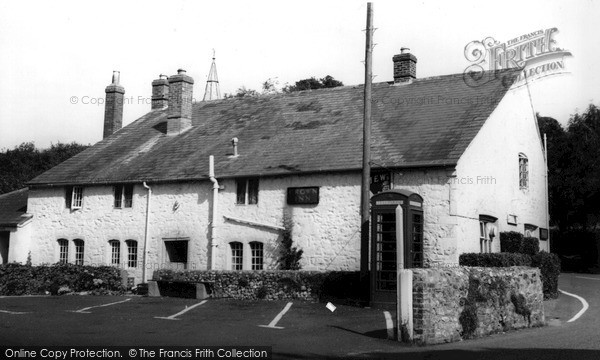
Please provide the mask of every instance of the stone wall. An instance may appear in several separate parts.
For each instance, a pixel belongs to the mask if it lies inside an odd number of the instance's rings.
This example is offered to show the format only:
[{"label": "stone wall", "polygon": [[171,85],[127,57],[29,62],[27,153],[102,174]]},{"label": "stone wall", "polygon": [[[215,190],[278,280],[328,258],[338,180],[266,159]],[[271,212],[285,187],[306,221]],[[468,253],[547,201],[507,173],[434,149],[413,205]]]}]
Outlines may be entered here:
[{"label": "stone wall", "polygon": [[542,285],[539,269],[523,267],[499,268],[458,267],[448,268],[413,269],[413,312],[414,342],[421,344],[433,344],[457,341],[468,338],[477,337],[508,330],[534,326],[542,326],[545,322],[544,315]]}]

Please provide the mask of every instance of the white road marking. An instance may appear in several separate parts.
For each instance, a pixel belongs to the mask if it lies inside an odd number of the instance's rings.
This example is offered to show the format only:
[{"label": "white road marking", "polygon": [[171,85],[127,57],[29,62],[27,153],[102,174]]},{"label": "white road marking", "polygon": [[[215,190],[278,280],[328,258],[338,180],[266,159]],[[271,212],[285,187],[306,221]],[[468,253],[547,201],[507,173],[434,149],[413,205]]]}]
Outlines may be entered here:
[{"label": "white road marking", "polygon": [[0,313],[15,314],[26,314],[29,312],[20,312],[10,311],[4,310],[0,310]]},{"label": "white road marking", "polygon": [[81,313],[91,313],[90,311],[86,311],[94,308],[96,308],[109,306],[126,302],[131,300],[130,298],[122,301],[105,304],[94,306],[84,308],[77,310],[70,310],[70,312]]},{"label": "white road marking", "polygon": [[583,314],[589,307],[589,305],[585,299],[577,295],[566,292],[562,290],[558,289],[560,292],[566,295],[571,296],[579,300],[583,305],[582,309],[574,316],[569,320],[566,322],[572,322],[576,320],[583,315]]},{"label": "white road marking", "polygon": [[387,335],[388,340],[394,340],[394,330],[393,321],[391,315],[389,311],[383,311],[385,318],[386,321]]},{"label": "white road marking", "polygon": [[279,329],[283,329],[283,327],[279,327],[275,325],[280,321],[283,316],[291,307],[293,303],[289,302],[284,308],[273,320],[269,325],[257,325],[260,327],[272,328]]},{"label": "white road marking", "polygon": [[593,280],[600,281],[600,278],[587,277],[579,276],[575,276],[575,278],[588,279]]},{"label": "white road marking", "polygon": [[185,306],[187,307],[183,310],[173,315],[166,317],[154,317],[158,319],[173,320],[181,320],[176,318],[177,317],[193,309],[194,308],[199,306],[202,305],[208,301],[209,300],[205,300],[201,302],[196,304],[189,307]]}]

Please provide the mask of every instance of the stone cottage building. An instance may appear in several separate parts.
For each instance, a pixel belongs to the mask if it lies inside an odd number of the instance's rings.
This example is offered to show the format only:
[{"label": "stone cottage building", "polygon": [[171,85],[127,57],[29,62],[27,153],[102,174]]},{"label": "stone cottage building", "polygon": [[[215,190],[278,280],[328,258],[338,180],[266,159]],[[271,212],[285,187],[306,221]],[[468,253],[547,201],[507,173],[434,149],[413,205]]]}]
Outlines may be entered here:
[{"label": "stone cottage building", "polygon": [[[31,218],[27,235],[2,242],[20,248],[9,260],[24,262],[29,253],[33,264],[63,262],[86,264],[110,264],[125,268],[137,283],[146,280],[156,268],[254,270],[275,269],[284,230],[290,231],[295,245],[304,251],[301,264],[304,270],[359,270],[361,262],[360,214],[363,102],[363,85],[263,96],[192,103],[194,81],[181,69],[177,74],[152,81],[152,110],[129,125],[121,129],[124,91],[116,75],[107,89],[103,140],[29,182],[27,213]],[[510,73],[488,73],[489,81],[475,87],[465,81],[463,74],[416,78],[416,56],[405,53],[394,56],[394,81],[373,84],[372,129],[372,193],[381,193],[372,203],[372,238],[369,246],[371,269],[381,272],[380,281],[395,273],[394,206],[406,206],[407,264],[414,267],[456,265],[460,252],[499,252],[499,231],[526,231],[539,238],[541,249],[548,249],[546,175],[543,145],[525,88],[513,88]]]}]

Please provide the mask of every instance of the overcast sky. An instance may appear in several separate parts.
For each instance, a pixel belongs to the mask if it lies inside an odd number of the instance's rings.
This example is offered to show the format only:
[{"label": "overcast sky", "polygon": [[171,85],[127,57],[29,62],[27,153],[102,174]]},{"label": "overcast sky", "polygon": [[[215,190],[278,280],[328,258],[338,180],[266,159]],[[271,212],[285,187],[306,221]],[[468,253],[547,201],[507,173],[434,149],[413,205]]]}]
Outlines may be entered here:
[{"label": "overcast sky", "polygon": [[[221,93],[230,93],[242,86],[258,89],[267,78],[276,78],[281,86],[303,78],[330,75],[348,85],[364,83],[364,61],[366,1],[181,1],[13,1],[0,3],[0,148],[11,148],[23,142],[32,141],[39,147],[47,147],[52,143],[73,141],[89,145],[101,140],[104,107],[95,103],[105,98],[104,89],[110,83],[113,70],[119,70],[126,97],[135,100],[124,109],[124,126],[148,112],[152,80],[162,73],[172,75],[181,67],[195,79],[194,98],[201,101],[214,47],[216,54]],[[535,31],[556,27],[559,31],[554,37],[558,46],[571,52],[573,56],[564,59],[566,74],[549,77],[531,84],[530,89],[535,111],[566,123],[572,113],[584,111],[590,102],[600,106],[600,50],[597,37],[600,33],[600,0],[486,1],[403,0],[399,1],[373,1],[375,33],[374,37],[373,70],[376,82],[392,80],[392,56],[400,52],[400,47],[409,47],[418,60],[416,76],[421,77],[460,73],[470,64],[463,53],[467,43],[491,36],[500,43]]]}]

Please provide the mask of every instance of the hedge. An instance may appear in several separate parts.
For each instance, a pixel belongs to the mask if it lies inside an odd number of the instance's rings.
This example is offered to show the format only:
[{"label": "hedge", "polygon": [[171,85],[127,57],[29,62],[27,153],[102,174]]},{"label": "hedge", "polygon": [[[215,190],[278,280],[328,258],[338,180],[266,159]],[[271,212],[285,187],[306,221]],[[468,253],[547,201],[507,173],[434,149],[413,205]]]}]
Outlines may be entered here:
[{"label": "hedge", "polygon": [[356,305],[360,303],[360,272],[333,271],[329,272],[307,271],[288,271],[284,270],[266,271],[215,271],[193,270],[189,271],[181,270],[177,271],[173,270],[162,269],[154,272],[153,279],[167,281],[209,281],[214,283],[212,289],[214,297],[253,300],[259,299],[274,300],[299,299],[317,301],[336,301],[343,304]]},{"label": "hedge", "polygon": [[532,256],[526,254],[512,253],[464,253],[459,256],[459,265],[464,266],[495,267],[524,266],[532,266],[540,269],[543,287],[544,299],[550,299],[558,297],[558,277],[560,274],[560,260],[557,255],[542,251]]},{"label": "hedge", "polygon": [[500,232],[500,237],[501,253],[519,253],[521,249],[521,245],[523,241],[523,234],[515,231],[509,232]]},{"label": "hedge", "polygon": [[107,266],[98,267],[68,264],[41,265],[39,266],[23,265],[16,263],[11,263],[0,266],[0,295],[32,295],[49,293],[55,295],[60,293],[79,292],[87,292],[91,294],[119,294],[124,292],[119,268]]},{"label": "hedge", "polygon": [[524,254],[514,253],[464,253],[459,256],[459,265],[475,267],[499,267],[522,266],[532,266],[532,260],[530,256]]},{"label": "hedge", "polygon": [[557,298],[559,294],[558,291],[558,279],[561,269],[561,265],[560,258],[555,254],[549,253],[542,251],[532,257],[532,266],[540,268],[543,287],[544,297],[546,299],[550,299]]}]

